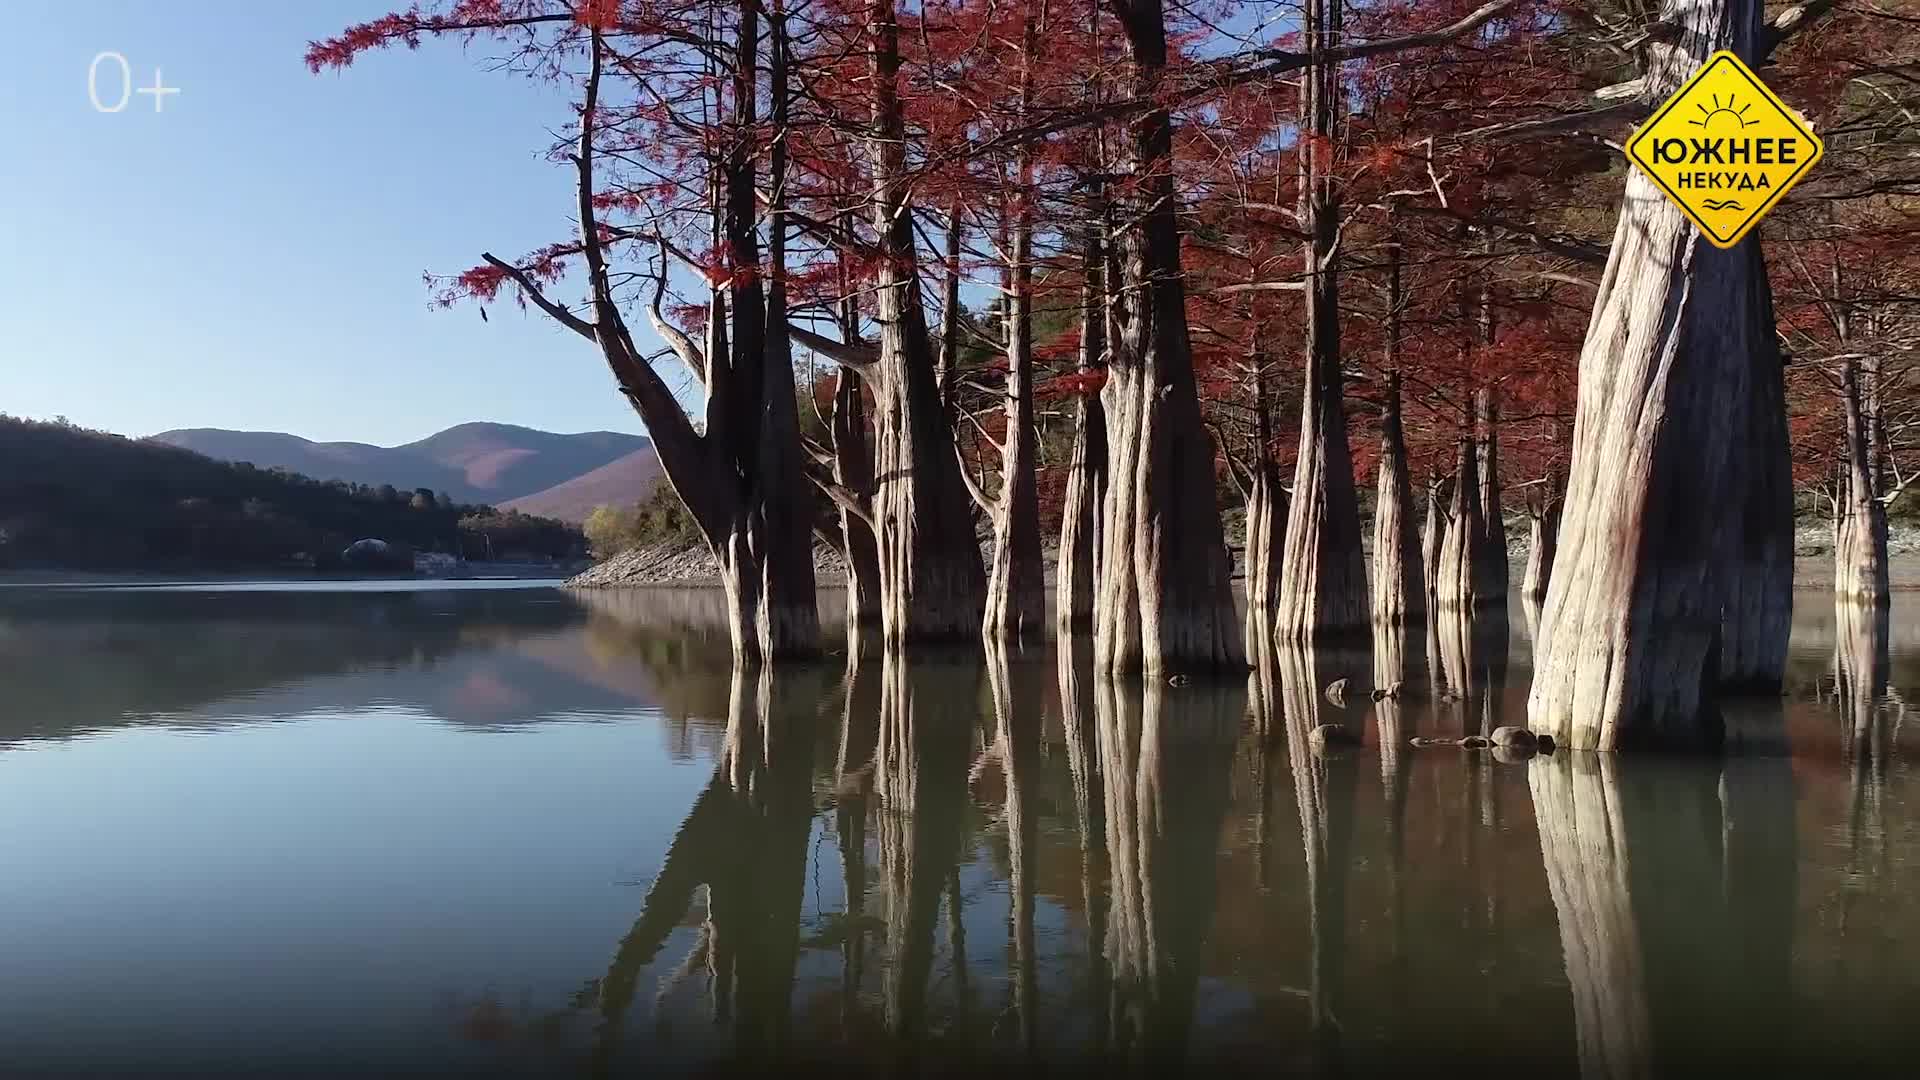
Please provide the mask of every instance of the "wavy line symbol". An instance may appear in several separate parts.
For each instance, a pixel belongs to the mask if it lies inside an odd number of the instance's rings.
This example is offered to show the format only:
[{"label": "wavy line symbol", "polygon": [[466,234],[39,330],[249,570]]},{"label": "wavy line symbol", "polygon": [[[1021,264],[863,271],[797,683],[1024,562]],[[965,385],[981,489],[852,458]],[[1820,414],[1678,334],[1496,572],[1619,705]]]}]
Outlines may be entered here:
[{"label": "wavy line symbol", "polygon": [[1701,205],[1707,210],[1742,210],[1746,209],[1736,200],[1730,199],[1722,201],[1708,199],[1703,201]]}]

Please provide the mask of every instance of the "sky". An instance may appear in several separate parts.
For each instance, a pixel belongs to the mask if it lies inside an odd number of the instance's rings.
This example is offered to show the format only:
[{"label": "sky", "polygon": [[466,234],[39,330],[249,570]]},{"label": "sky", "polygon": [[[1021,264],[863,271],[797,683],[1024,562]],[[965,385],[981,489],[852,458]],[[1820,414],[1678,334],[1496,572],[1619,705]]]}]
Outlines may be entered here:
[{"label": "sky", "polygon": [[[488,46],[446,41],[364,55],[343,72],[311,75],[301,59],[307,42],[392,10],[396,0],[257,3],[238,0],[33,0],[8,6],[9,58],[0,79],[0,413],[71,421],[136,437],[185,426],[285,431],[313,439],[400,444],[465,421],[496,421],[560,431],[644,431],[591,346],[509,301],[490,305],[486,322],[472,305],[434,309],[421,275],[472,267],[483,250],[516,254],[571,235],[569,174],[540,155],[570,111],[558,90],[483,68]],[[156,67],[173,95],[132,94],[121,112],[97,112],[89,96],[89,64],[108,50],[125,56],[135,85],[152,87]],[[109,107],[121,97],[120,66],[107,60],[97,66],[96,95]],[[557,288],[570,301],[580,286],[576,278]]]}]

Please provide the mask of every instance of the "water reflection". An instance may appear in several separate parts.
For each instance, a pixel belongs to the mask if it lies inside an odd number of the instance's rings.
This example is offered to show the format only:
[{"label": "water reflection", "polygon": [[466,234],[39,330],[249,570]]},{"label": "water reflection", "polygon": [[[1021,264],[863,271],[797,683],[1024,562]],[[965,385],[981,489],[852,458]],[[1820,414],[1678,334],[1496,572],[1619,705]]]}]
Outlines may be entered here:
[{"label": "water reflection", "polygon": [[1214,909],[1214,854],[1227,803],[1228,769],[1244,717],[1245,697],[1239,686],[1219,682],[1173,690],[1148,680],[1135,695],[1127,685],[1101,680],[1095,688],[1110,879],[1106,949],[1112,972],[1110,1029],[1115,1057],[1152,1069],[1172,1068],[1186,1059],[1202,957],[1200,948]]},{"label": "water reflection", "polygon": [[1251,1065],[1324,1074],[1489,1061],[1607,1077],[1742,1063],[1903,1062],[1920,1047],[1903,1004],[1920,991],[1913,747],[1902,745],[1903,691],[1920,683],[1920,627],[1803,597],[1785,696],[1729,705],[1729,756],[1657,759],[1556,755],[1523,761],[1426,741],[1522,722],[1527,640],[1496,615],[1435,612],[1432,631],[1383,630],[1361,648],[1261,649],[1244,684],[1145,685],[1096,679],[1088,641],[1065,639],[1039,652],[879,657],[851,647],[822,665],[735,671],[696,601],[670,589],[655,605],[646,594],[84,598],[74,606],[0,597],[0,672],[31,709],[0,756],[0,855],[26,868],[0,896],[0,944],[8,953],[0,1036],[29,1068],[77,1045],[130,1047],[128,1060],[205,1071],[312,1042],[344,1069],[373,1072],[405,1058],[546,1075],[766,1066],[775,1060],[914,1071]]},{"label": "water reflection", "polygon": [[1793,1011],[1791,975],[1797,867],[1793,857],[1793,782],[1785,760],[1765,758],[1730,760],[1719,771],[1653,758],[1561,754],[1532,761],[1528,773],[1541,848],[1557,916],[1577,1030],[1581,1074],[1592,1078],[1684,1071],[1735,1061],[1779,1062]]},{"label": "water reflection", "polygon": [[742,1063],[774,1063],[788,1049],[792,984],[799,943],[800,905],[812,811],[810,782],[821,688],[811,672],[780,672],[763,667],[737,669],[732,676],[726,744],[713,776],[678,829],[634,926],[620,942],[598,992],[601,1021],[595,1060],[609,1066],[643,971],[687,912],[697,892],[704,892],[704,921],[693,948],[661,986],[662,996],[696,970],[704,969],[709,980],[713,1021],[731,1026],[735,1054]]}]

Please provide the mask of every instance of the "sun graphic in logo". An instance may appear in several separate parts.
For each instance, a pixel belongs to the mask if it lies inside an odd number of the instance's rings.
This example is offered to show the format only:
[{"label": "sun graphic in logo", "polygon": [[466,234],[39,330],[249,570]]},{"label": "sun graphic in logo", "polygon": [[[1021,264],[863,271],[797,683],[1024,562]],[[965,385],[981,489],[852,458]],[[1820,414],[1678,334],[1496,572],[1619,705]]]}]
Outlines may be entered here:
[{"label": "sun graphic in logo", "polygon": [[1713,109],[1709,109],[1706,105],[1695,102],[1694,107],[1703,114],[1701,118],[1689,120],[1690,124],[1704,128],[1709,128],[1716,117],[1724,116],[1732,120],[1740,129],[1756,121],[1747,120],[1745,115],[1752,107],[1751,103],[1734,108],[1738,104],[1736,95],[1729,94],[1725,105],[1721,104],[1718,94],[1712,96]]}]

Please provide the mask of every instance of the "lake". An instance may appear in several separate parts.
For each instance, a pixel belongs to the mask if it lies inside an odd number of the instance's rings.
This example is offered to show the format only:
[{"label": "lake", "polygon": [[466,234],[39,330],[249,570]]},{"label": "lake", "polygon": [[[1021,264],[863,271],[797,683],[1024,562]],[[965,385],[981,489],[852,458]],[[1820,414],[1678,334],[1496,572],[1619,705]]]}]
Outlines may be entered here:
[{"label": "lake", "polygon": [[[1328,1074],[1488,1061],[1593,1077],[1726,1066],[1907,1066],[1920,1046],[1908,1009],[1920,988],[1920,844],[1904,697],[1920,690],[1920,630],[1902,593],[1891,624],[1858,619],[1816,590],[1800,593],[1786,695],[1727,711],[1736,752],[1720,757],[1511,756],[1407,742],[1524,722],[1528,620],[1461,626],[1381,650],[1411,674],[1398,700],[1368,701],[1366,659],[1326,652],[1272,658],[1242,685],[1115,686],[1092,679],[1087,651],[1068,643],[990,662],[961,653],[734,675],[713,596],[693,589],[576,594],[526,582],[0,589],[0,1040],[8,1072],[214,1070],[607,1074],[803,1062],[916,1071],[1239,1064]],[[1305,732],[1328,721],[1366,732],[1362,747],[1315,755]],[[1333,677],[1352,679],[1342,708],[1322,692]]]}]

